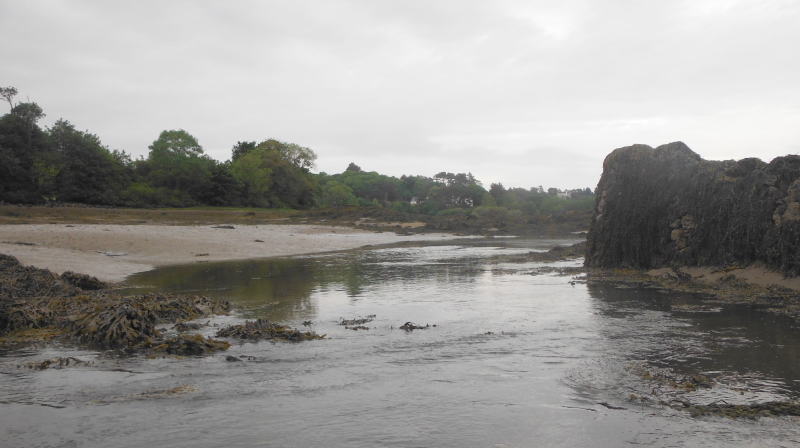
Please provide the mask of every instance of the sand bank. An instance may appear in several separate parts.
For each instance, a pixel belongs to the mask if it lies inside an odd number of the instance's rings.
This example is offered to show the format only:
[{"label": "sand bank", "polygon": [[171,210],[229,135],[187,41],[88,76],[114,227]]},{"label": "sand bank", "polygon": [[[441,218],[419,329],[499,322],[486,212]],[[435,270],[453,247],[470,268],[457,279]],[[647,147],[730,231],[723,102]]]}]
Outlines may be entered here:
[{"label": "sand bank", "polygon": [[192,263],[200,261],[215,261],[296,255],[352,249],[364,246],[410,241],[430,241],[456,237],[444,234],[420,234],[401,236],[391,232],[378,233],[347,228],[309,225],[238,225],[232,229],[201,226],[58,224],[32,224],[28,225],[0,225],[0,252],[15,256],[24,264],[49,269],[57,274],[68,270],[95,276],[104,281],[118,282],[132,274],[152,269],[159,266]]}]

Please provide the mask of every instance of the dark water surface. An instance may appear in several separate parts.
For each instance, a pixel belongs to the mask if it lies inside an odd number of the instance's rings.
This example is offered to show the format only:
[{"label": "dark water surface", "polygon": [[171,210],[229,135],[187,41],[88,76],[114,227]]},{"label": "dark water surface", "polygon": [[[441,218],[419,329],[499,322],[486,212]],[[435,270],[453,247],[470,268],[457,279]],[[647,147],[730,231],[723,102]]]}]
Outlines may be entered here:
[{"label": "dark water surface", "polygon": [[[557,263],[512,263],[501,258],[555,245],[550,240],[498,239],[376,249],[309,257],[229,263],[205,263],[161,269],[133,277],[130,284],[227,298],[243,310],[240,315],[215,318],[211,324],[226,325],[257,316],[298,326],[305,320],[328,339],[302,343],[234,343],[228,352],[205,357],[107,360],[93,352],[69,349],[26,350],[0,355],[0,446],[282,446],[414,447],[437,446],[483,447],[594,446],[797,446],[800,441],[800,421],[792,418],[733,420],[716,417],[691,418],[686,412],[641,401],[679,399],[705,404],[721,400],[732,404],[791,399],[800,391],[800,333],[795,323],[751,308],[704,304],[696,295],[586,285],[553,269],[580,265],[580,261]],[[640,378],[643,370],[680,377],[703,374],[715,381],[713,388],[679,392]],[[93,366],[33,371],[16,368],[21,363],[66,355],[96,362]],[[376,314],[367,331],[346,330],[336,321]],[[397,328],[406,321],[437,326],[408,333]],[[243,362],[226,362],[225,355],[252,357]],[[175,388],[183,394],[158,393]]]}]

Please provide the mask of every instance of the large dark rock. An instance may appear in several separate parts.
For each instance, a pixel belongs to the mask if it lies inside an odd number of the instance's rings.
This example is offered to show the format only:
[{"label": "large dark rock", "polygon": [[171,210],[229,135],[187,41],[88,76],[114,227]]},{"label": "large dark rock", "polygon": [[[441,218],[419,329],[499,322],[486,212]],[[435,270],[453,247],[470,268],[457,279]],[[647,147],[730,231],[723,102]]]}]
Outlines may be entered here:
[{"label": "large dark rock", "polygon": [[585,264],[590,267],[655,268],[675,265],[698,266],[712,266],[747,265],[758,261],[793,278],[800,273],[800,157],[792,155],[777,158],[768,164],[754,158],[737,161],[706,161],[680,141],[654,148],[644,145],[636,145],[615,150],[604,160],[604,171],[596,191],[597,199],[588,238]]}]

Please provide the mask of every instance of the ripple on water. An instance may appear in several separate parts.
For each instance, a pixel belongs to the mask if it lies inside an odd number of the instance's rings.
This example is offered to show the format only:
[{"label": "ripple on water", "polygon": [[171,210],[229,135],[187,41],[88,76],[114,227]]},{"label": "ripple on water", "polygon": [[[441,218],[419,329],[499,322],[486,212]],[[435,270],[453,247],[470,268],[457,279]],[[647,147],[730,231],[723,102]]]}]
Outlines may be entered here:
[{"label": "ripple on water", "polygon": [[[792,446],[800,437],[797,422],[789,418],[733,421],[715,417],[691,418],[688,413],[657,402],[688,399],[694,403],[762,401],[795,397],[800,374],[795,349],[800,343],[794,324],[748,310],[725,306],[708,312],[696,296],[575,283],[558,271],[581,263],[492,263],[490,257],[542,249],[542,241],[480,241],[401,247],[275,260],[207,264],[159,269],[130,280],[177,291],[192,290],[229,299],[246,310],[242,314],[215,318],[199,331],[212,337],[218,328],[258,316],[300,327],[304,321],[329,339],[298,344],[235,341],[227,353],[198,358],[118,359],[98,358],[96,353],[62,348],[0,354],[0,430],[15,445],[139,446],[149,444],[208,446],[617,446],[628,444],[655,446]],[[17,371],[15,365],[26,361],[66,355],[94,359],[95,366],[43,371]],[[352,331],[338,325],[339,320],[376,314],[368,330]],[[407,321],[438,326],[407,332],[397,328]],[[684,385],[696,374],[713,381],[712,387]],[[39,404],[65,406],[39,411]],[[227,355],[242,361],[229,363]]]}]

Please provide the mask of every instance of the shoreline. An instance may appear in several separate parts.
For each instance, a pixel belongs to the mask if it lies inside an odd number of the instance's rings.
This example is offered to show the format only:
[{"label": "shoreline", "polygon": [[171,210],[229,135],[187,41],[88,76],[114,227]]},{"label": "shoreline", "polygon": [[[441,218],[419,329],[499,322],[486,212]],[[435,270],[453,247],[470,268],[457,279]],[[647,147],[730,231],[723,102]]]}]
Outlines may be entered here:
[{"label": "shoreline", "polygon": [[203,225],[48,224],[0,224],[0,253],[15,256],[22,264],[50,270],[57,274],[69,271],[90,275],[107,282],[119,282],[133,274],[165,266],[207,261],[223,261],[292,256],[353,249],[368,246],[417,241],[436,241],[461,238],[451,234],[435,233],[397,235],[393,232],[379,232],[311,224]]},{"label": "shoreline", "polygon": [[[670,292],[683,292],[701,294],[707,296],[702,300],[706,305],[725,304],[735,304],[755,306],[764,311],[790,317],[800,323],[800,278],[784,278],[782,274],[770,270],[761,265],[755,264],[751,266],[736,268],[692,267],[681,267],[644,270],[611,269],[603,268],[582,268],[588,284],[599,283],[616,284],[623,288],[632,287],[639,287]],[[700,307],[697,311],[704,311],[705,307]]]}]

